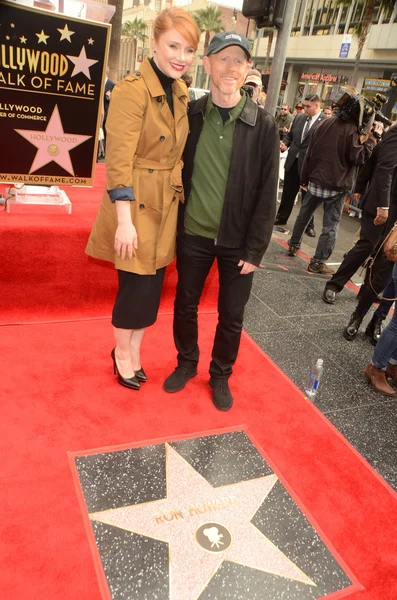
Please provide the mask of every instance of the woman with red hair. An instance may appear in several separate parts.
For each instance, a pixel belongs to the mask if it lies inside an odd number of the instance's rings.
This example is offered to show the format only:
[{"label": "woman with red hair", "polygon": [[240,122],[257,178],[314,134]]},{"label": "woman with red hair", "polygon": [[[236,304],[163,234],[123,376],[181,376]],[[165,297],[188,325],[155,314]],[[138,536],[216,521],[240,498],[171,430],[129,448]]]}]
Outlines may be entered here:
[{"label": "woman with red hair", "polygon": [[181,175],[182,163],[181,159],[188,132],[187,106],[188,96],[186,85],[180,78],[192,63],[199,41],[200,33],[191,15],[182,9],[173,7],[161,12],[154,21],[153,57],[144,59],[140,70],[117,83],[113,91],[107,121],[106,190],[85,251],[91,256],[114,263],[118,273],[118,291],[112,314],[112,322],[116,344],[111,353],[115,373],[121,385],[136,390],[148,379],[141,363],[140,349],[145,329],[156,321],[165,269],[174,259],[178,203],[184,201]]}]

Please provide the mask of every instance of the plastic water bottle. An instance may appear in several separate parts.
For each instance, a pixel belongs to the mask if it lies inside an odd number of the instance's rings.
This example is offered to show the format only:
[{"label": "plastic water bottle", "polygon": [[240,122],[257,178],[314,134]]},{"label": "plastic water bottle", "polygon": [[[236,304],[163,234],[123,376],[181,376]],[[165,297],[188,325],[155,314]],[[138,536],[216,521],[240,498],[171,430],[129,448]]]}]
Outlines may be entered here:
[{"label": "plastic water bottle", "polygon": [[305,393],[309,399],[313,400],[318,390],[320,379],[323,372],[323,359],[319,358],[316,363],[311,369],[309,375],[307,385],[305,389]]}]

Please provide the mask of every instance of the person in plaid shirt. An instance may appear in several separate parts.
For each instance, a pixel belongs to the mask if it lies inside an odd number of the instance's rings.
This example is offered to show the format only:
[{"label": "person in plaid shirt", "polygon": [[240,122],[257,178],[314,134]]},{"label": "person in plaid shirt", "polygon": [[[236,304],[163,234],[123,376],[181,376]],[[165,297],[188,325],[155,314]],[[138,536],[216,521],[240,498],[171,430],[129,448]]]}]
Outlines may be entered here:
[{"label": "person in plaid shirt", "polygon": [[[308,268],[310,272],[329,274],[334,272],[325,263],[332,253],[336,243],[338,228],[347,192],[352,189],[356,168],[361,165],[369,158],[376,143],[376,138],[372,132],[368,135],[359,135],[357,125],[352,121],[344,121],[335,115],[324,120],[313,133],[307,151],[301,173],[301,188],[307,191],[293,229],[292,235],[288,243],[289,247],[288,256],[295,256],[299,250],[304,231],[314,212],[319,205],[323,204],[324,210],[322,231],[313,257],[310,261]],[[380,125],[375,123],[374,127],[379,129]]]}]

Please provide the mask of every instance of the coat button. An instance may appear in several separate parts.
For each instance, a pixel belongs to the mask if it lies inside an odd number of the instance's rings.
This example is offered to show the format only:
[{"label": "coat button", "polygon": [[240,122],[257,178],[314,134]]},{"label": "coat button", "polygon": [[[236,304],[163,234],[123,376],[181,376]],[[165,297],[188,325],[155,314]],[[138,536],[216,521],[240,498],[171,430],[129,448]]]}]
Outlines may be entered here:
[{"label": "coat button", "polygon": [[144,204],[140,204],[139,207],[140,208],[142,209],[146,207],[145,206]]},{"label": "coat button", "polygon": [[139,76],[141,75],[141,72],[140,71],[136,71],[136,75]]},{"label": "coat button", "polygon": [[159,138],[161,142],[164,142],[165,140],[165,136],[160,136],[160,138]]},{"label": "coat button", "polygon": [[155,171],[152,169],[148,169],[149,174],[150,173],[153,173]]},{"label": "coat button", "polygon": [[157,102],[160,102],[158,103],[162,102],[162,96],[158,96],[160,97],[157,97]]}]

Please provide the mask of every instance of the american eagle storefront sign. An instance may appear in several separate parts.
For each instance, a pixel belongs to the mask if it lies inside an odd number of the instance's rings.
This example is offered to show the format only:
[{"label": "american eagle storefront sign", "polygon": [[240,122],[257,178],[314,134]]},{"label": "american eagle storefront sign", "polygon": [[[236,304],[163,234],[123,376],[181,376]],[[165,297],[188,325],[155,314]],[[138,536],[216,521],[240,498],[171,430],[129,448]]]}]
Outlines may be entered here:
[{"label": "american eagle storefront sign", "polygon": [[109,25],[67,17],[61,14],[20,6],[6,2],[0,2],[0,126],[2,142],[0,146],[0,181],[16,184],[27,183],[39,185],[71,185],[88,186],[92,184],[97,151],[97,139],[102,102],[102,88],[104,80],[110,30]]}]

